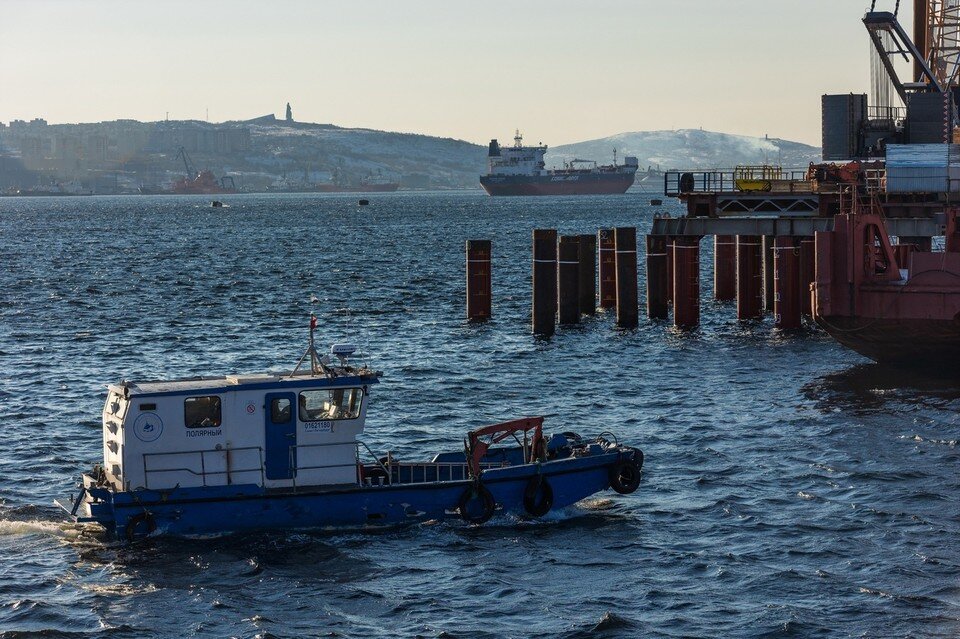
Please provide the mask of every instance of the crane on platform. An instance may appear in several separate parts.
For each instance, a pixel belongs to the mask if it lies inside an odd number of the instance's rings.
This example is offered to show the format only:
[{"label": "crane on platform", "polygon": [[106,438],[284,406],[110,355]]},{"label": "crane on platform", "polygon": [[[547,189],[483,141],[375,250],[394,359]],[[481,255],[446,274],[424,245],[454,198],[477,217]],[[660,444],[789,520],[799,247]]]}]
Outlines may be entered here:
[{"label": "crane on platform", "polygon": [[185,167],[187,180],[190,181],[195,180],[199,174],[195,169],[189,155],[184,146],[181,145],[178,149],[176,159],[182,159]]},{"label": "crane on platform", "polygon": [[[863,20],[885,69],[901,98],[906,102],[908,91],[930,91],[947,92],[957,87],[960,79],[960,0],[914,0],[913,37],[909,36],[898,20],[900,0],[896,1],[894,11],[877,11],[875,0]],[[914,64],[912,82],[902,82],[894,66],[896,56]]]}]

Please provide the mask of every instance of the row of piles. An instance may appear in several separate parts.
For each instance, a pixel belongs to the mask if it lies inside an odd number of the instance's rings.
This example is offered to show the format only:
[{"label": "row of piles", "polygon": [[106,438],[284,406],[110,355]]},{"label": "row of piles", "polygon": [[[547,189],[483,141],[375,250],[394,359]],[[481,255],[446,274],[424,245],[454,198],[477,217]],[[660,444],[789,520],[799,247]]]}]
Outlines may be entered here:
[{"label": "row of piles", "polygon": [[[776,328],[795,329],[802,325],[802,316],[812,314],[810,287],[815,275],[815,253],[813,237],[783,236],[720,236],[714,236],[714,300],[723,301],[736,300],[738,320],[761,319],[765,312],[773,312]],[[647,239],[647,290],[648,316],[653,319],[668,319],[671,302],[673,307],[674,323],[679,328],[695,328],[699,323],[700,288],[699,283],[699,261],[700,237],[692,236],[674,237],[649,235]]]},{"label": "row of piles", "polygon": [[[561,325],[578,324],[582,315],[594,315],[599,298],[599,308],[615,308],[617,326],[634,329],[638,323],[637,262],[636,228],[629,227],[599,230],[597,234],[559,236],[554,229],[538,229],[533,231],[533,333],[551,336],[558,320]],[[773,312],[777,328],[794,329],[802,326],[802,316],[811,314],[810,284],[814,278],[814,241],[812,237],[784,236],[721,236],[714,236],[714,300],[737,302],[737,317],[741,320],[761,319],[765,312]],[[652,319],[668,319],[672,305],[674,325],[685,330],[697,327],[700,319],[700,236],[646,236],[647,315]],[[491,240],[468,240],[466,246],[467,280],[467,314],[470,321],[485,321],[492,314]]]},{"label": "row of piles", "polygon": [[[532,270],[533,278],[532,315],[533,333],[540,335],[553,335],[557,322],[561,325],[577,324],[583,315],[593,315],[598,308],[615,308],[617,325],[626,328],[636,327],[638,322],[637,261],[636,229],[631,227],[599,230],[596,234],[558,236],[555,229],[537,229],[533,231],[533,251]],[[484,321],[491,317],[491,242],[487,240],[469,240],[466,244],[467,286],[467,316],[470,321]]]}]

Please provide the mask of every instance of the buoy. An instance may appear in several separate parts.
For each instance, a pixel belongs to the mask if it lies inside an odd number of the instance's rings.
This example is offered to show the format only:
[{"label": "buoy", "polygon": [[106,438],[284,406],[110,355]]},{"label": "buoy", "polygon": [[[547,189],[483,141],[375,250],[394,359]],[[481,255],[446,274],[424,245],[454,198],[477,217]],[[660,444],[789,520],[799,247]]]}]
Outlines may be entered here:
[{"label": "buoy", "polygon": [[216,208],[224,206],[222,205],[224,204],[220,201],[214,200],[213,202],[212,200],[211,206]]},{"label": "buoy", "polygon": [[649,203],[653,206],[660,206],[663,204],[663,200],[659,199],[651,199]]},{"label": "buoy", "polygon": [[369,200],[365,199],[360,199],[358,203],[360,206],[364,206],[369,205]]}]

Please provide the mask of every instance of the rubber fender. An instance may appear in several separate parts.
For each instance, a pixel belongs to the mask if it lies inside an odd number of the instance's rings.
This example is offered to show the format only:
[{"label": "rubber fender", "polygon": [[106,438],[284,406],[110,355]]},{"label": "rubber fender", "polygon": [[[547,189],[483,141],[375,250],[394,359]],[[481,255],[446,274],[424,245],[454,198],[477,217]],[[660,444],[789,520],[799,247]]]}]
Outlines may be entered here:
[{"label": "rubber fender", "polygon": [[147,536],[157,529],[157,525],[155,520],[149,512],[143,512],[132,516],[128,521],[125,530],[125,536],[128,542],[133,542],[139,537]]},{"label": "rubber fender", "polygon": [[639,486],[641,478],[641,467],[632,459],[621,461],[612,466],[610,470],[610,484],[614,491],[621,494],[629,494],[634,492]]},{"label": "rubber fender", "polygon": [[[466,488],[458,503],[458,509],[463,520],[469,523],[476,524],[482,524],[489,520],[493,514],[495,509],[495,501],[491,492],[482,483],[478,482]],[[482,509],[479,514],[475,514],[473,507],[475,502],[479,502]]]},{"label": "rubber fender", "polygon": [[543,475],[538,474],[531,477],[528,482],[525,488],[523,498],[523,504],[527,513],[535,517],[541,517],[549,512],[552,508],[554,497],[552,486]]}]

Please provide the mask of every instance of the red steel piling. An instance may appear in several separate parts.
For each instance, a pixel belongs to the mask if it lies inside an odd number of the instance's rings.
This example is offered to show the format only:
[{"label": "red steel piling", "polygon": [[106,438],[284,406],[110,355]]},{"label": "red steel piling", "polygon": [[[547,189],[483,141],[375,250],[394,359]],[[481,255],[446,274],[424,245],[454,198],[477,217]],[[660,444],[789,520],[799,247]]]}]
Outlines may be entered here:
[{"label": "red steel piling", "polygon": [[488,320],[491,316],[492,310],[492,268],[491,258],[492,246],[490,240],[466,240],[466,295],[467,317],[469,321],[480,322]]}]

